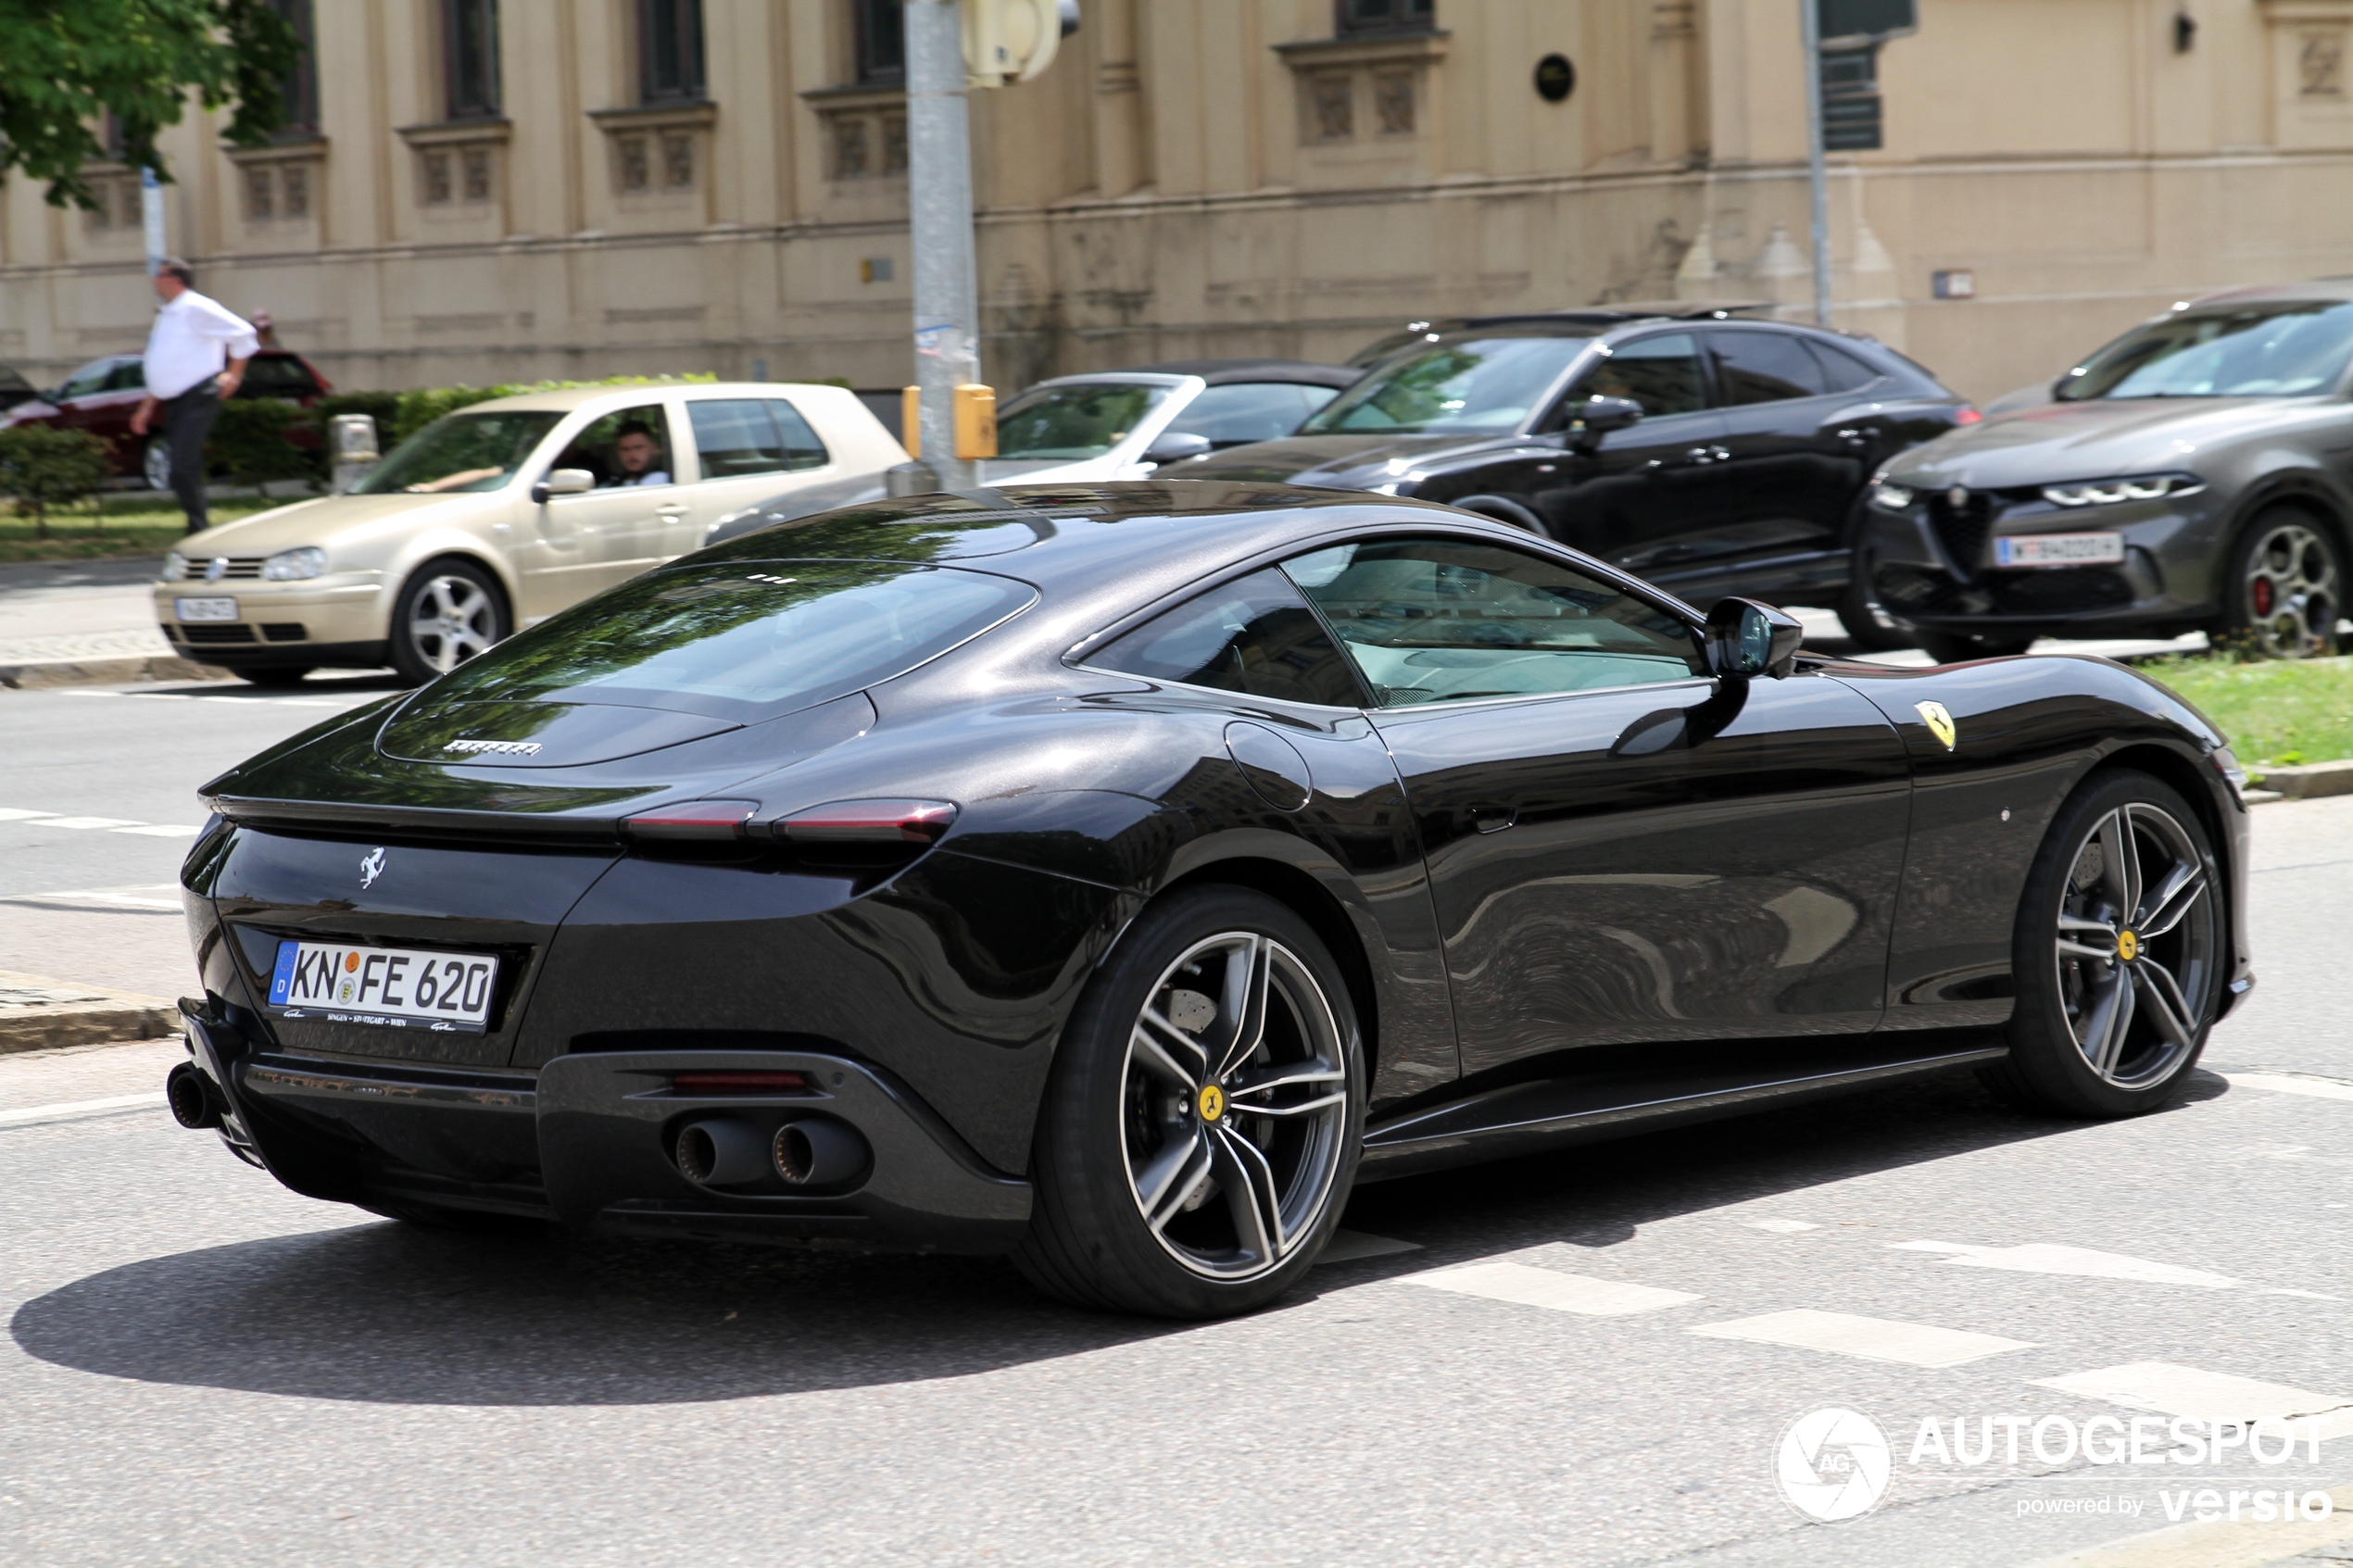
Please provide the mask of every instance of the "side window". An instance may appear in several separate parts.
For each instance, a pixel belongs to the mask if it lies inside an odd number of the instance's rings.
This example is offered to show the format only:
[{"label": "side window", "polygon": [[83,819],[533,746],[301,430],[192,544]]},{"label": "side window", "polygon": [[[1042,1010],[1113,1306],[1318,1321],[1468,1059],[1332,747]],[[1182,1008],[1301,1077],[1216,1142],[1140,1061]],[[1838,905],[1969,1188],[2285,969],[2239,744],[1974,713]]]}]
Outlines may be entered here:
[{"label": "side window", "polygon": [[102,360],[80,369],[65,381],[59,391],[60,398],[71,398],[86,395],[101,391],[106,387],[111,365],[109,361]]},{"label": "side window", "polygon": [[1739,406],[1819,395],[1832,390],[1820,365],[1804,341],[1791,334],[1768,331],[1716,332],[1710,335],[1727,404]]},{"label": "side window", "polygon": [[1547,694],[1678,681],[1705,672],[1692,633],[1680,619],[1624,592],[1554,562],[1486,543],[1440,538],[1371,540],[1323,549],[1285,563],[1284,571],[1333,626],[1380,706],[1392,708],[1474,698]]},{"label": "side window", "polygon": [[752,399],[694,400],[686,405],[694,435],[703,481],[784,470],[787,466],[786,450],[764,401]]},{"label": "side window", "polygon": [[105,389],[108,391],[131,391],[143,390],[145,386],[143,359],[133,358],[118,361],[107,374]]},{"label": "side window", "polygon": [[550,467],[585,469],[594,475],[598,489],[662,485],[673,483],[671,454],[674,448],[666,412],[661,403],[648,403],[609,412],[580,432]]},{"label": "side window", "polygon": [[1821,368],[1828,390],[1833,393],[1845,393],[1859,390],[1883,378],[1881,371],[1868,365],[1856,357],[1834,345],[1808,339],[1805,345]]},{"label": "side window", "polygon": [[830,455],[820,438],[793,404],[784,399],[767,399],[766,407],[777,428],[786,458],[786,468],[796,470],[824,467],[830,460]]},{"label": "side window", "polygon": [[1699,411],[1705,407],[1705,386],[1694,336],[1685,332],[1653,335],[1617,345],[1607,358],[1579,380],[1569,399],[1577,404],[1595,395],[1629,398],[1642,406],[1647,418]]},{"label": "side window", "polygon": [[[1175,417],[1170,430],[1199,434],[1219,448],[1289,436],[1311,412],[1335,394],[1332,389],[1277,383],[1219,384],[1208,387]],[[1321,399],[1309,399],[1309,392],[1323,394]]]},{"label": "side window", "polygon": [[1093,666],[1152,679],[1294,702],[1353,708],[1364,706],[1365,696],[1325,628],[1280,571],[1267,570],[1208,591],[1110,643],[1087,661]]}]

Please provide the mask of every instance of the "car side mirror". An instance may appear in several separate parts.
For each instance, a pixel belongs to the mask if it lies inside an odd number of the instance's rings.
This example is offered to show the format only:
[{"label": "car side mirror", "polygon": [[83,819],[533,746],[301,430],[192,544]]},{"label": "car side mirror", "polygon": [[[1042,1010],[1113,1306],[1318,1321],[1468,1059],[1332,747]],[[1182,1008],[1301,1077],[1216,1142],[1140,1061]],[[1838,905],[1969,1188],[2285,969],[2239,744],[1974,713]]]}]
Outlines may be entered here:
[{"label": "car side mirror", "polygon": [[1796,619],[1773,607],[1743,598],[1724,598],[1713,607],[1706,619],[1706,646],[1708,661],[1718,675],[1745,679],[1764,675],[1783,679],[1791,673],[1802,643],[1802,625]]},{"label": "car side mirror", "polygon": [[1632,399],[1595,395],[1575,408],[1569,433],[1571,445],[1589,446],[1608,433],[1631,427],[1644,417],[1642,406]]},{"label": "car side mirror", "polygon": [[1143,453],[1141,460],[1160,465],[1176,463],[1204,455],[1212,450],[1212,441],[1200,434],[1172,430],[1164,432],[1155,438]]},{"label": "car side mirror", "polygon": [[563,468],[550,470],[543,479],[532,487],[531,497],[535,504],[544,504],[551,495],[585,493],[595,489],[595,477],[589,470],[576,468]]}]

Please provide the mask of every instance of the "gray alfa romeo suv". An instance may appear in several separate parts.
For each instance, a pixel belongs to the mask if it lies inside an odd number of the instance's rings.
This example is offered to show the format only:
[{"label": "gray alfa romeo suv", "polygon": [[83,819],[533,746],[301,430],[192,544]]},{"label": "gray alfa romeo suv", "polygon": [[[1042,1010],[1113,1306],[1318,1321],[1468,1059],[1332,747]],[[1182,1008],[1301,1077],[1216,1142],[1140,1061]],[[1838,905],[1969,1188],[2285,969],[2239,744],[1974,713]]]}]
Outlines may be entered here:
[{"label": "gray alfa romeo suv", "polygon": [[2054,383],[2046,401],[1997,413],[1893,458],[1876,474],[1856,567],[1878,606],[1941,661],[2020,651],[2036,636],[2172,635],[2192,629],[2269,658],[2330,655],[2340,647],[2353,515],[2353,278],[2234,290],[2183,303],[2101,348]]}]

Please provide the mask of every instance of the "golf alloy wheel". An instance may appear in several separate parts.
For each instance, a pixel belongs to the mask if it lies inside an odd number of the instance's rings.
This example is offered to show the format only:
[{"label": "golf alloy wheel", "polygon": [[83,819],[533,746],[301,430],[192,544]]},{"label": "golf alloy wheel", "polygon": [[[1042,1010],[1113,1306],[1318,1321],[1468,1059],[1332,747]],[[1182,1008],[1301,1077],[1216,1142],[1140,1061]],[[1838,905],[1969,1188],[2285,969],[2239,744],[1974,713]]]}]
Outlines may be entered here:
[{"label": "golf alloy wheel", "polygon": [[2241,597],[2241,617],[2258,651],[2266,658],[2293,659],[2325,656],[2335,650],[2337,621],[2344,613],[2342,575],[2334,546],[2302,513],[2283,509],[2257,521],[2258,535],[2241,554],[2244,568],[2235,589]]},{"label": "golf alloy wheel", "polygon": [[1181,1267],[1204,1279],[1239,1282],[1280,1267],[1315,1231],[1331,1200],[1346,1151],[1350,1060],[1329,1002],[1310,968],[1284,945],[1262,934],[1236,931],[1195,943],[1163,972],[1133,1023],[1121,1083],[1122,1140],[1130,1193],[1151,1235]]},{"label": "golf alloy wheel", "polygon": [[2218,929],[2209,863],[2195,839],[2169,811],[2155,804],[2128,801],[2096,818],[2075,849],[2057,922],[2053,955],[2066,1026],[2085,1062],[2101,1082],[2132,1091],[2160,1081],[2173,1073],[2200,1042],[2218,950]]},{"label": "golf alloy wheel", "polygon": [[420,663],[434,674],[446,673],[499,641],[499,607],[489,590],[470,576],[446,572],[429,577],[409,599],[403,631]]}]

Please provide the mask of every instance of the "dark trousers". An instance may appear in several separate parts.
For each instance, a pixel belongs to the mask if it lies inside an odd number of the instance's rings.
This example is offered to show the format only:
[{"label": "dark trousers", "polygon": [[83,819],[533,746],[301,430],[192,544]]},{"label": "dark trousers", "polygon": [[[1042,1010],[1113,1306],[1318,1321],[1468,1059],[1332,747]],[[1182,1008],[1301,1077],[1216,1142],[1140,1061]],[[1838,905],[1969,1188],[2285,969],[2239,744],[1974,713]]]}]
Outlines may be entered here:
[{"label": "dark trousers", "polygon": [[170,485],[186,515],[188,533],[198,532],[208,526],[205,489],[205,444],[221,408],[218,381],[208,378],[183,393],[162,402],[162,430],[170,455]]}]

